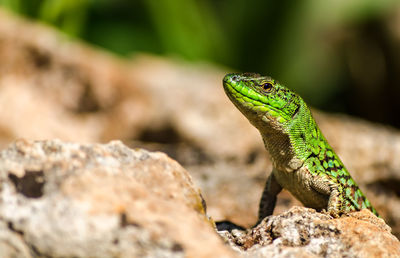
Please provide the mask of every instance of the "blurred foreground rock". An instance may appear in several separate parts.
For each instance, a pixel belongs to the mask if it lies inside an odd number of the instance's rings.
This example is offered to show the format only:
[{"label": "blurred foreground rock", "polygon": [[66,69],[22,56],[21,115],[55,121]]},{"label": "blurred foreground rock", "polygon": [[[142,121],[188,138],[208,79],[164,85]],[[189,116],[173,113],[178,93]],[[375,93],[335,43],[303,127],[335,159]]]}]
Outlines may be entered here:
[{"label": "blurred foreground rock", "polygon": [[0,153],[0,257],[184,257],[233,257],[233,255],[213,231],[212,223],[206,218],[199,190],[193,184],[190,176],[180,165],[161,153],[152,153],[141,149],[131,150],[118,141],[103,145],[97,144],[85,145],[53,141],[32,142],[21,140],[16,142]]},{"label": "blurred foreground rock", "polygon": [[[223,92],[221,81],[224,74],[232,71],[205,64],[194,64],[176,60],[140,55],[130,60],[123,60],[102,51],[72,40],[49,28],[19,19],[0,10],[0,111],[0,148],[4,148],[17,138],[38,139],[58,139],[77,142],[106,142],[117,139],[132,147],[141,147],[151,150],[163,151],[176,160],[190,172],[195,182],[201,189],[208,206],[208,213],[216,220],[229,220],[247,227],[255,223],[259,198],[266,179],[272,167],[258,133],[233,106]],[[395,235],[400,238],[400,147],[400,131],[391,128],[342,115],[329,115],[315,111],[315,116],[324,134],[344,162],[354,178],[385,220],[392,228]],[[280,214],[294,205],[301,205],[288,192],[284,191],[279,195],[275,214]]]}]

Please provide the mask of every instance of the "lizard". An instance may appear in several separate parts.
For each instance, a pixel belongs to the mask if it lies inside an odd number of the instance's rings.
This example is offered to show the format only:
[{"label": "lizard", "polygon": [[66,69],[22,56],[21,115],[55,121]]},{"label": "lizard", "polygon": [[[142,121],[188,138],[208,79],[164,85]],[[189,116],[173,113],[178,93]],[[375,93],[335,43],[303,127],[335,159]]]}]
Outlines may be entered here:
[{"label": "lizard", "polygon": [[267,180],[260,200],[257,225],[264,218],[272,214],[275,206],[278,195],[284,187],[305,206],[320,211],[325,211],[333,217],[337,218],[344,214],[366,208],[379,217],[377,212],[355,182],[341,160],[329,144],[316,123],[309,108],[305,102],[298,94],[269,77],[254,73],[229,73],[223,79],[224,91],[235,106],[249,121],[252,125],[256,127],[261,135],[266,149],[270,154],[273,166],[272,171]]}]

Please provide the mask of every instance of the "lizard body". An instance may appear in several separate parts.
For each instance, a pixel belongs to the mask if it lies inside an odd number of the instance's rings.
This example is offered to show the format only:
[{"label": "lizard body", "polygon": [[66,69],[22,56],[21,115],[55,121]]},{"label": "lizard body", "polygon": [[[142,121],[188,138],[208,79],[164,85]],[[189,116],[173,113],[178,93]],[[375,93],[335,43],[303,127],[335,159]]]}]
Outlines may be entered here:
[{"label": "lizard body", "polygon": [[265,147],[270,154],[274,169],[268,178],[261,198],[258,217],[260,222],[264,217],[272,214],[276,201],[277,195],[284,187],[306,206],[320,211],[325,209],[332,216],[337,217],[344,213],[360,210],[366,208],[371,210],[375,215],[379,215],[352,178],[342,162],[324,137],[316,123],[307,105],[300,96],[271,78],[252,73],[228,74],[223,79],[224,90],[232,102],[259,131],[264,142]]}]

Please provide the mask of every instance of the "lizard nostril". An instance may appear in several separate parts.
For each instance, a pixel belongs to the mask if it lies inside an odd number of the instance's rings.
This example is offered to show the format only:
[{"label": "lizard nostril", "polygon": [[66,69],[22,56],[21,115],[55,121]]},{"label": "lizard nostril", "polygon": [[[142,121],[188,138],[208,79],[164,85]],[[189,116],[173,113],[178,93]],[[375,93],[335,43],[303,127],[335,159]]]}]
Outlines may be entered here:
[{"label": "lizard nostril", "polygon": [[237,82],[239,80],[239,76],[236,74],[231,73],[226,75],[225,76],[223,79],[224,84],[225,83],[232,82]]}]

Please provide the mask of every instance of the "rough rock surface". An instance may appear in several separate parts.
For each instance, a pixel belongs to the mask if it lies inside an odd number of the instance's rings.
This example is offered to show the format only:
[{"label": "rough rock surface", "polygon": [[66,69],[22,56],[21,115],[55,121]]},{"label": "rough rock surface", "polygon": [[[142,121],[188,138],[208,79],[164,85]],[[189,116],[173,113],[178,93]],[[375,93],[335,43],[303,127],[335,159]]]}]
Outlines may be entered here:
[{"label": "rough rock surface", "polygon": [[391,229],[380,219],[367,210],[362,211],[349,214],[338,219],[333,219],[327,214],[319,213],[312,209],[300,207],[295,207],[277,216],[270,216],[265,219],[256,227],[250,230],[242,231],[236,229],[231,232],[225,231],[218,232],[231,246],[245,257],[400,257],[400,242],[390,233]]},{"label": "rough rock surface", "polygon": [[19,140],[0,153],[0,257],[175,257],[234,257],[234,253],[229,250],[213,230],[212,224],[206,216],[199,190],[193,184],[190,176],[179,164],[161,153],[152,153],[141,149],[133,150],[116,141],[106,144],[83,145],[58,141],[39,141],[35,142]]}]

